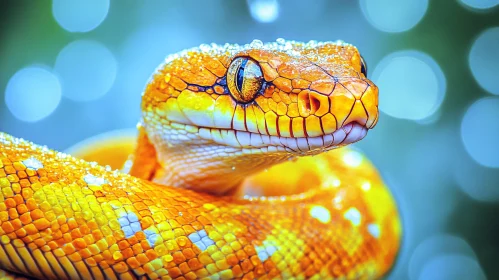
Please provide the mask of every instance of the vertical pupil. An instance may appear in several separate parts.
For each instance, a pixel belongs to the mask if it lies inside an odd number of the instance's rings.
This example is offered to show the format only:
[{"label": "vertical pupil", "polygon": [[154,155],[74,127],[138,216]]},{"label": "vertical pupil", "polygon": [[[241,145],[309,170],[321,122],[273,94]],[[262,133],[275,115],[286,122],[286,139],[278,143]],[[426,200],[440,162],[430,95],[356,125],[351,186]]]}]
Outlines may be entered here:
[{"label": "vertical pupil", "polygon": [[242,90],[242,89],[244,78],[244,70],[246,65],[248,61],[247,59],[244,59],[239,67],[237,71],[236,86],[240,93]]}]

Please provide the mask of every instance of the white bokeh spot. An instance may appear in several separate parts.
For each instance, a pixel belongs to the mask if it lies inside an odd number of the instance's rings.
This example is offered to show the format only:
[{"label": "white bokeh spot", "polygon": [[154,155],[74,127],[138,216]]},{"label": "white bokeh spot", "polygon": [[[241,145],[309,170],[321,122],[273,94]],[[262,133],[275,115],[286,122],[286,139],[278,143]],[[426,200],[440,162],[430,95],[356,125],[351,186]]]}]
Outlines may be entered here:
[{"label": "white bokeh spot", "polygon": [[57,76],[47,69],[40,67],[32,66],[20,70],[12,76],[7,85],[5,93],[5,102],[10,112],[18,119],[27,122],[37,122],[51,115],[57,108],[61,100],[61,85]]},{"label": "white bokeh spot", "polygon": [[110,5],[110,0],[53,0],[52,5],[52,12],[55,19],[60,26],[70,32],[87,32],[92,30],[99,26],[104,20],[108,14]]},{"label": "white bokeh spot", "polygon": [[279,3],[275,0],[247,0],[247,2],[251,15],[256,21],[264,23],[269,23],[274,21],[278,18],[279,12]]},{"label": "white bokeh spot", "polygon": [[397,118],[413,120],[423,120],[433,115],[440,107],[445,95],[446,89],[446,80],[444,75],[438,64],[427,54],[417,51],[402,51],[393,53],[385,57],[376,67],[373,73],[373,80],[378,86],[380,90],[379,101],[379,107],[381,111],[393,117]]},{"label": "white bokeh spot", "polygon": [[360,0],[360,6],[365,16],[372,25],[378,29],[387,32],[401,32],[409,30],[419,23],[426,13],[428,6],[428,0],[406,0],[402,1],[396,0]]},{"label": "white bokeh spot", "polygon": [[461,3],[471,8],[476,9],[488,9],[496,6],[499,4],[499,0],[459,0]]},{"label": "white bokeh spot", "polygon": [[360,166],[363,160],[363,155],[360,153],[356,151],[352,150],[350,150],[343,155],[343,160],[345,164],[351,167],[356,167]]},{"label": "white bokeh spot", "polygon": [[469,63],[473,76],[480,86],[492,94],[499,95],[499,84],[498,80],[499,74],[499,27],[495,27],[486,30],[477,37],[472,46],[469,55]]},{"label": "white bokeh spot", "polygon": [[499,173],[496,168],[488,168],[478,163],[469,156],[462,155],[460,160],[455,162],[453,174],[455,180],[461,190],[473,199],[482,202],[495,202],[499,201],[499,189],[496,184],[499,180]]},{"label": "white bokeh spot", "polygon": [[485,280],[487,279],[480,265],[477,260],[468,256],[456,254],[446,254],[437,256],[429,260],[424,266],[419,276],[418,280],[451,280],[462,279]]},{"label": "white bokeh spot", "polygon": [[55,70],[61,78],[63,95],[66,97],[75,101],[89,101],[97,99],[103,96],[109,91],[115,80],[117,69],[117,63],[113,54],[102,44],[96,41],[84,40],[79,40],[69,44],[62,49],[57,57],[55,65]]},{"label": "white bokeh spot", "polygon": [[363,191],[367,191],[366,192],[370,190],[372,186],[370,185],[372,184],[368,181],[364,182],[361,186],[361,188]]},{"label": "white bokeh spot", "polygon": [[454,255],[456,254],[468,256],[474,259],[476,256],[473,250],[467,242],[462,238],[446,234],[438,234],[430,237],[421,242],[414,250],[410,258],[408,271],[410,279],[421,279],[420,276],[424,271],[425,267],[432,258],[441,255]]},{"label": "white bokeh spot", "polygon": [[494,168],[499,168],[499,97],[488,97],[477,100],[467,110],[461,124],[461,138],[466,149],[466,150],[475,161],[484,166]]}]

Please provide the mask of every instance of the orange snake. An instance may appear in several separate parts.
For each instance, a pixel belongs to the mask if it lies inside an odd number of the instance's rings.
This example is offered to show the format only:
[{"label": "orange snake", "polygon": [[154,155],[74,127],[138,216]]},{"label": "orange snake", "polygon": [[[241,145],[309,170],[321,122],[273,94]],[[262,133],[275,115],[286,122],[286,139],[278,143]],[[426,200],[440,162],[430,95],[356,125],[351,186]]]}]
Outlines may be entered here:
[{"label": "orange snake", "polygon": [[[141,122],[135,151],[128,161],[128,174],[72,157],[0,132],[0,278],[28,277],[42,279],[70,278],[75,279],[197,279],[275,279],[376,279],[385,274],[394,263],[401,237],[401,226],[395,202],[373,165],[358,151],[346,148],[328,151],[362,139],[378,120],[378,89],[366,76],[366,66],[355,46],[340,42],[314,42],[304,43],[280,40],[264,44],[258,41],[245,45],[204,45],[172,55],[156,70],[143,93]],[[107,151],[97,156],[124,153],[111,145],[100,143],[93,148]],[[81,158],[92,159],[82,151]]]}]

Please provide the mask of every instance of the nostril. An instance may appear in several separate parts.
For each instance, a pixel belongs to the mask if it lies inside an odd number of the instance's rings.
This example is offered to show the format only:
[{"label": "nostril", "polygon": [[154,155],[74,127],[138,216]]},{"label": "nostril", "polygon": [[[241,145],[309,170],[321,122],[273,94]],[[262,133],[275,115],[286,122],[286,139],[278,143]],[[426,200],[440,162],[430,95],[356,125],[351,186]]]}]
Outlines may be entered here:
[{"label": "nostril", "polygon": [[297,103],[298,101],[298,109],[301,117],[307,117],[310,115],[315,115],[319,117],[324,115],[330,111],[328,97],[324,95],[306,90],[299,93]]},{"label": "nostril", "polygon": [[311,113],[312,110],[311,99],[310,95],[308,91],[303,91],[299,93],[298,98],[298,109],[301,117],[308,117]]},{"label": "nostril", "polygon": [[313,95],[309,95],[309,101],[308,106],[310,107],[310,111],[312,115],[313,114],[319,110],[321,103],[319,99]]}]

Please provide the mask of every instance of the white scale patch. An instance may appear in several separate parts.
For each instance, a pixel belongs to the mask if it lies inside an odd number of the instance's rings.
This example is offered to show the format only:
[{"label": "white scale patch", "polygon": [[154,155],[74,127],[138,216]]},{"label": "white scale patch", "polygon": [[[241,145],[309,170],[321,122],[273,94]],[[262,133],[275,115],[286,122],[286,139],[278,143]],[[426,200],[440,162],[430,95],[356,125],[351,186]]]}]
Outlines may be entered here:
[{"label": "white scale patch", "polygon": [[331,221],[331,216],[330,211],[326,208],[322,206],[313,206],[310,210],[309,212],[312,217],[318,220],[323,223],[327,223]]},{"label": "white scale patch", "polygon": [[[133,236],[137,233],[142,231],[141,225],[136,214],[132,212],[133,213],[128,213],[121,216],[118,220],[123,231],[125,235],[125,238],[129,238]],[[150,246],[153,248],[156,244],[161,238],[157,231],[153,226],[143,231]]]},{"label": "white scale patch", "polygon": [[377,224],[369,224],[367,228],[369,233],[374,237],[378,239],[381,233],[381,230],[379,225]]},{"label": "white scale patch", "polygon": [[44,167],[43,164],[37,159],[32,157],[28,159],[27,159],[22,162],[27,168],[35,170],[35,171],[39,169]]},{"label": "white scale patch", "polygon": [[153,247],[155,246],[157,241],[160,239],[160,235],[154,230],[156,229],[149,228],[145,230],[144,229],[145,236],[146,234],[146,238],[148,241],[150,246]]},{"label": "white scale patch", "polygon": [[355,226],[356,226],[360,225],[361,221],[361,214],[358,210],[357,208],[353,207],[351,208],[349,208],[344,214],[344,218],[348,220]]},{"label": "white scale patch", "polygon": [[263,246],[255,246],[256,251],[259,258],[262,262],[266,261],[269,258],[279,249],[273,244],[275,243],[268,241],[264,241],[263,244]]},{"label": "white scale patch", "polygon": [[204,229],[190,234],[188,237],[191,241],[193,243],[202,251],[206,250],[210,245],[214,245],[215,243],[207,234],[205,230]]},{"label": "white scale patch", "polygon": [[104,184],[108,183],[105,179],[98,177],[95,176],[91,174],[88,174],[83,177],[85,178],[83,178],[86,183],[90,185],[95,185],[100,186]]},{"label": "white scale patch", "polygon": [[125,237],[128,238],[134,236],[135,234],[136,233],[142,231],[141,226],[135,213],[128,213],[119,218],[118,220],[124,233],[125,233]]}]

